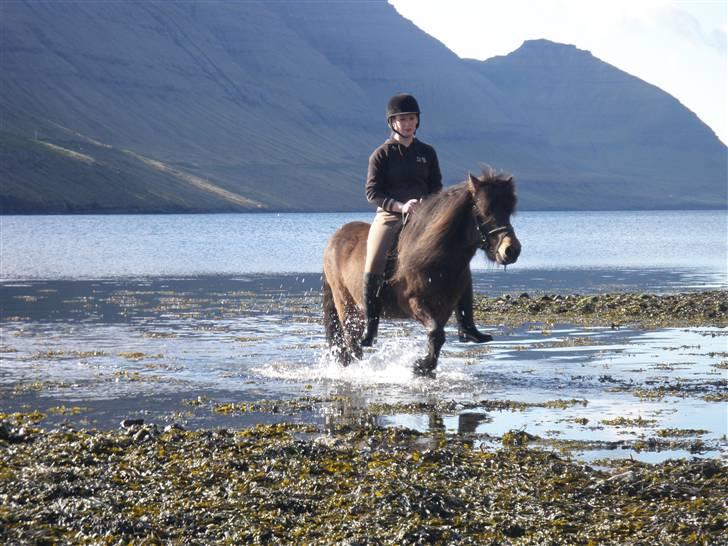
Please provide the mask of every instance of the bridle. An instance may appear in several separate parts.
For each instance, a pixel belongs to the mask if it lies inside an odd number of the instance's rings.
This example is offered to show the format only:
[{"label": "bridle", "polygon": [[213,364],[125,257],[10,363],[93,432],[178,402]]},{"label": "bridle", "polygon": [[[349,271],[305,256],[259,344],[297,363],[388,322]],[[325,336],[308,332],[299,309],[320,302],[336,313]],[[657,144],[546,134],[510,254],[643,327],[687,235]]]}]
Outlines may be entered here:
[{"label": "bridle", "polygon": [[511,224],[506,224],[492,229],[488,229],[487,222],[482,220],[480,215],[476,207],[475,203],[473,203],[473,211],[476,227],[480,237],[481,241],[479,248],[485,251],[489,248],[489,240],[494,236],[503,233],[513,233],[513,228]]}]

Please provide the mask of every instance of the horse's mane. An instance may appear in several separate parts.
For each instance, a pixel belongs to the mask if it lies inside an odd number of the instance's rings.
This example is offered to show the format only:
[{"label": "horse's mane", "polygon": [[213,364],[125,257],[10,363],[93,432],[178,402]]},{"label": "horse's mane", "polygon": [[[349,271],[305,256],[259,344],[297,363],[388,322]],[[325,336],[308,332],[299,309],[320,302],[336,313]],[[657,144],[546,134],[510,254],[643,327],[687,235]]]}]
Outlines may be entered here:
[{"label": "horse's mane", "polygon": [[[425,199],[417,212],[410,217],[401,235],[398,247],[398,265],[410,269],[415,268],[420,269],[429,264],[448,259],[454,250],[463,246],[462,237],[466,222],[472,221],[471,211],[473,200],[468,181],[464,181]],[[504,173],[497,173],[486,166],[479,180],[489,184],[494,184],[513,198],[509,208],[515,207],[515,195],[511,176]]]}]

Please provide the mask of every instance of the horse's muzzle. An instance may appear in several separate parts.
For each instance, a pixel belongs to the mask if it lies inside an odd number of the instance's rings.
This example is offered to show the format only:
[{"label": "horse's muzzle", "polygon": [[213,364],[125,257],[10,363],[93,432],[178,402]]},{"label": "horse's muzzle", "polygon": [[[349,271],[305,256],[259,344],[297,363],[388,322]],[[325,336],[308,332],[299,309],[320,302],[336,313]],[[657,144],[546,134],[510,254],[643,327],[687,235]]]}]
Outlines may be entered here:
[{"label": "horse's muzzle", "polygon": [[496,251],[496,262],[500,265],[509,265],[516,262],[521,252],[521,244],[515,236],[507,236],[502,239]]}]

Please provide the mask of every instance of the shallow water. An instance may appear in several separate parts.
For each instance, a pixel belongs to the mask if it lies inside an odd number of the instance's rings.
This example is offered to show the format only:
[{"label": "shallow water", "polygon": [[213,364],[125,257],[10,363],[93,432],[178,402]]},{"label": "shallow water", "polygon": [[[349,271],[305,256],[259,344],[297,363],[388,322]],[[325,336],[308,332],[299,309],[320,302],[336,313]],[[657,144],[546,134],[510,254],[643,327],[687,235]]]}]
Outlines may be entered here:
[{"label": "shallow water", "polygon": [[[370,219],[372,214],[223,214],[217,215],[0,216],[0,412],[41,410],[49,414],[43,423],[110,428],[129,416],[190,427],[240,427],[283,420],[316,423],[327,429],[367,423],[471,435],[474,443],[497,444],[508,430],[525,430],[551,449],[566,449],[568,440],[592,442],[568,448],[586,458],[630,456],[652,461],[675,456],[716,456],[725,443],[726,406],[709,398],[726,385],[726,332],[708,329],[618,330],[557,325],[547,332],[539,325],[512,330],[493,325],[481,325],[497,339],[488,345],[459,344],[451,325],[435,381],[412,377],[412,364],[425,348],[423,329],[411,322],[384,323],[377,348],[346,369],[327,358],[320,318],[320,259],[328,237],[345,221]],[[487,264],[481,252],[472,262],[475,291],[492,296],[504,294],[636,292],[665,293],[728,288],[726,211],[523,212],[512,220],[525,249],[518,263],[504,271]],[[699,429],[672,445],[648,445],[664,429]],[[239,403],[273,401],[241,411]],[[548,408],[545,401],[577,400]]]},{"label": "shallow water", "polygon": [[[234,278],[222,277],[89,281],[39,281],[8,283],[3,287],[3,319],[0,325],[0,411],[50,410],[48,423],[66,422],[104,428],[117,426],[123,418],[140,416],[155,423],[176,422],[189,427],[212,426],[239,427],[254,423],[293,419],[333,428],[365,422],[472,435],[477,443],[497,443],[508,430],[523,430],[544,440],[598,442],[592,446],[572,448],[584,458],[631,456],[652,462],[674,456],[693,456],[687,448],[653,450],[638,444],[664,429],[701,429],[689,437],[704,442],[694,450],[702,456],[717,456],[726,439],[726,404],[705,399],[725,388],[726,331],[708,328],[644,330],[556,326],[547,331],[540,325],[515,329],[483,325],[496,339],[488,345],[459,344],[451,324],[435,380],[415,378],[411,365],[424,349],[426,335],[416,323],[403,321],[383,324],[378,346],[346,369],[327,357],[320,317],[319,277],[312,275],[247,276]],[[477,276],[475,286],[492,295],[555,285],[564,272],[543,270],[516,274],[493,271]],[[215,404],[281,400],[279,410],[214,412]],[[569,282],[581,277],[582,288],[620,287],[607,271],[593,271]],[[690,285],[692,277],[654,272],[647,280],[653,286]],[[531,406],[493,410],[492,401],[526,402]],[[653,396],[658,387],[681,385],[668,396]],[[577,400],[555,408],[532,405],[556,400]],[[290,408],[284,403],[310,397],[313,402]],[[608,420],[626,418],[622,425]]]}]

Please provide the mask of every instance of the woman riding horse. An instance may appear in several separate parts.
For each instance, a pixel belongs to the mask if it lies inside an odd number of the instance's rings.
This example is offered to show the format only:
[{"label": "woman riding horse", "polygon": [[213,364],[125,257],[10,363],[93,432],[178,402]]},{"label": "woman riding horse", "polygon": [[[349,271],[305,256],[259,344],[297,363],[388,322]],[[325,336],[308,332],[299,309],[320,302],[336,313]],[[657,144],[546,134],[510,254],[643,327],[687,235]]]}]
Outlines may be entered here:
[{"label": "woman riding horse", "polygon": [[[403,93],[393,96],[388,103],[386,113],[387,123],[392,132],[390,138],[373,151],[369,159],[367,179],[365,193],[368,201],[378,207],[367,238],[362,299],[365,319],[365,330],[360,345],[367,347],[372,346],[376,338],[381,310],[380,294],[383,286],[387,254],[402,226],[403,216],[415,214],[424,197],[439,192],[442,188],[442,178],[436,153],[433,147],[414,137],[420,124],[420,111],[418,103],[412,95]],[[480,343],[491,341],[492,337],[477,330],[473,320],[473,304],[472,283],[465,288],[456,311],[460,341],[470,341]]]},{"label": "woman riding horse", "polygon": [[[416,375],[433,376],[445,337],[445,326],[462,301],[471,301],[468,297],[472,288],[470,263],[479,248],[489,260],[503,266],[514,263],[520,255],[521,247],[510,220],[516,208],[517,198],[512,176],[492,172],[488,167],[480,177],[469,176],[466,181],[426,197],[419,206],[419,211],[410,218],[397,243],[397,261],[393,273],[379,295],[384,312],[389,318],[412,318],[421,323],[427,331],[427,354],[414,362],[414,370]],[[362,357],[361,339],[364,329],[363,273],[365,269],[367,240],[371,226],[367,222],[355,221],[344,224],[332,235],[324,251],[322,283],[323,315],[326,338],[333,355],[344,365]]]}]

